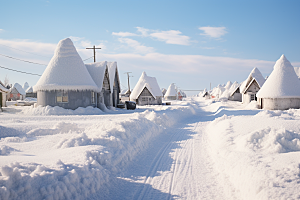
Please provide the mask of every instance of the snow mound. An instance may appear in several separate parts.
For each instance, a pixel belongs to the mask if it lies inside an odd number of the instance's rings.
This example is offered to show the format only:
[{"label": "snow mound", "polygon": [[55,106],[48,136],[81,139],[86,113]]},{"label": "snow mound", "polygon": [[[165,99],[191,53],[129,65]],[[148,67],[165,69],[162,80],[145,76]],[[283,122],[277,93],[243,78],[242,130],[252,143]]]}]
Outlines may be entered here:
[{"label": "snow mound", "polygon": [[51,135],[67,133],[72,132],[76,132],[80,131],[76,124],[72,123],[58,122],[52,129],[48,129],[40,128],[33,129],[25,134],[30,137],[39,136]]},{"label": "snow mound", "polygon": [[273,70],[263,86],[257,94],[257,97],[262,98],[300,98],[300,81],[297,76],[293,67],[289,61],[288,61],[284,55],[282,55],[276,62]]},{"label": "snow mound", "polygon": [[8,137],[12,137],[19,136],[21,133],[17,130],[12,128],[6,127],[0,125],[0,139],[3,138]]},{"label": "snow mound", "polygon": [[81,58],[77,52],[75,48],[71,39],[67,38],[60,41],[57,46],[54,55],[48,65],[43,74],[37,83],[33,88],[34,92],[41,90],[93,90],[98,91],[97,87],[90,75]]},{"label": "snow mound", "polygon": [[22,113],[26,115],[99,115],[103,114],[103,110],[102,112],[100,109],[89,106],[85,108],[81,107],[77,108],[76,110],[66,109],[63,108],[58,106],[53,107],[49,106],[44,106],[46,107],[39,106],[35,108],[32,106],[29,107],[24,109],[23,109]]},{"label": "snow mound", "polygon": [[284,153],[291,152],[300,151],[300,133],[283,129],[275,130],[277,129],[266,128],[255,132],[250,134],[248,138],[247,143],[248,148],[254,151],[264,151],[268,153]]}]

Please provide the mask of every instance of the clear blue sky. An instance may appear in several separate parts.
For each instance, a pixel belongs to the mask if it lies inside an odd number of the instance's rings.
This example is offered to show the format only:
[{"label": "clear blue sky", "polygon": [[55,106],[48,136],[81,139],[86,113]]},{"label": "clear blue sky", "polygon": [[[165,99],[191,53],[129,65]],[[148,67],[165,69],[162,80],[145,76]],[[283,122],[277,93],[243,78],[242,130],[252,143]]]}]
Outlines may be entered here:
[{"label": "clear blue sky", "polygon": [[[209,88],[210,83],[214,86],[225,83],[230,80],[240,82],[246,79],[252,68],[257,67],[265,76],[269,75],[276,60],[283,54],[287,57],[294,66],[300,67],[300,0],[263,1],[155,1],[44,1],[8,1],[0,0],[0,54],[40,63],[48,64],[57,43],[62,39],[70,36],[83,60],[92,56],[92,51],[84,49],[93,45],[104,48],[97,51],[97,60],[117,61],[123,89],[127,86],[125,72],[132,71],[131,85],[134,86],[143,71],[150,76],[155,76],[160,86],[166,88],[173,82],[182,89],[200,89]],[[46,66],[29,64],[0,56],[0,66],[33,73],[42,74]],[[13,72],[0,68],[0,81],[7,75],[11,83],[18,82],[22,85],[26,81],[32,86],[38,81],[39,77]],[[17,49],[32,53],[30,54],[15,49]],[[90,59],[86,63],[94,61]]]}]

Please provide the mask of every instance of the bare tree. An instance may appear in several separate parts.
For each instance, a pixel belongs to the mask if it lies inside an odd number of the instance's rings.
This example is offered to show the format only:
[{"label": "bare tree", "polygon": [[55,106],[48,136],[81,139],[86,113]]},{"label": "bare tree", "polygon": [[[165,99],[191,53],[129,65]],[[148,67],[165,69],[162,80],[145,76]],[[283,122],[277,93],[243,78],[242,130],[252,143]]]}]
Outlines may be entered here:
[{"label": "bare tree", "polygon": [[6,75],[4,80],[4,84],[6,87],[9,83],[9,79],[7,75]]}]

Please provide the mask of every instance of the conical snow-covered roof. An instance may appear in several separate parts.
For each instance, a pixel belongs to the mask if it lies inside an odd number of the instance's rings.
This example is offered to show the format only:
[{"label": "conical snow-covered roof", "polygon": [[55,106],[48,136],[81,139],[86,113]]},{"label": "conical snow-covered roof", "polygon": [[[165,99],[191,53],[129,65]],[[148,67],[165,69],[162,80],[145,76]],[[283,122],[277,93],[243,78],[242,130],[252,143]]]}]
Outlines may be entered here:
[{"label": "conical snow-covered roof", "polygon": [[25,92],[29,87],[29,85],[26,81],[23,85],[23,88]]},{"label": "conical snow-covered roof", "polygon": [[147,87],[147,88],[154,97],[154,98],[158,97],[162,97],[163,96],[159,86],[155,77],[146,76],[148,75],[144,72],[143,72],[139,80],[133,90],[130,96],[130,99],[137,99],[145,87]]},{"label": "conical snow-covered roof", "polygon": [[260,87],[260,89],[263,85],[265,81],[265,79],[262,75],[260,71],[255,67],[251,72],[246,80],[241,84],[240,88],[240,92],[243,93],[246,88],[247,88],[249,84],[252,80],[254,78],[255,78]]},{"label": "conical snow-covered roof", "polygon": [[81,58],[75,48],[71,39],[67,38],[60,41],[57,46],[54,55],[48,65],[43,74],[37,83],[33,88],[34,92],[41,90],[91,90],[98,91],[98,89],[85,66]]},{"label": "conical snow-covered roof", "polygon": [[288,61],[284,55],[282,55],[279,60],[277,60],[274,66],[274,68],[272,72],[266,81],[263,86],[257,94],[257,97],[262,98],[300,98],[300,82],[291,63]]},{"label": "conical snow-covered roof", "polygon": [[177,96],[176,87],[175,89],[175,85],[173,82],[168,88],[167,92],[165,93],[164,97],[175,96]]}]

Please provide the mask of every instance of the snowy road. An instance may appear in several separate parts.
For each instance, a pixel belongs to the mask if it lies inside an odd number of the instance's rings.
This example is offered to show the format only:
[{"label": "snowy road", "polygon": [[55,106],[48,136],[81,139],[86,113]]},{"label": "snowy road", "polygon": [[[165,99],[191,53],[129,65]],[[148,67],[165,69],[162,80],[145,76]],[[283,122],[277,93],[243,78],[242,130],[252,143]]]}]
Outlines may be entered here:
[{"label": "snowy road", "polygon": [[112,179],[106,192],[100,191],[106,194],[103,199],[192,199],[224,199],[223,189],[219,183],[217,174],[214,173],[212,164],[207,154],[206,149],[207,142],[203,136],[205,128],[208,122],[202,122],[204,118],[199,113],[198,115],[190,117],[173,127],[167,129],[149,145],[148,149],[140,155],[128,166],[124,170],[121,174],[117,174],[117,178]]}]

